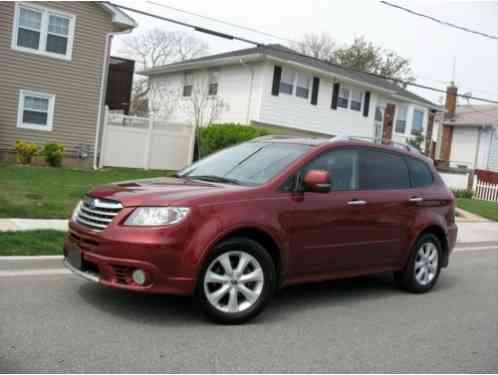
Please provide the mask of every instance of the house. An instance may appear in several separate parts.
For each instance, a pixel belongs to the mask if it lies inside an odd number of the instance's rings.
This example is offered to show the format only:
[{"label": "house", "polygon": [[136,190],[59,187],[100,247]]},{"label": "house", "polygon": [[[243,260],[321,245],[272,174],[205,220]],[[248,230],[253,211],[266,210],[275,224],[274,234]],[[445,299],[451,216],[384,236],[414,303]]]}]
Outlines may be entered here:
[{"label": "house", "polygon": [[498,172],[498,105],[457,105],[457,98],[458,88],[452,85],[447,88],[446,107],[446,114],[437,117],[436,126],[439,139],[436,158],[440,160],[440,164],[444,164],[453,167],[484,170]]},{"label": "house", "polygon": [[64,162],[76,161],[80,158],[87,159],[84,163],[89,164],[95,159],[104,104],[110,46],[113,34],[127,32],[136,26],[135,21],[115,7],[103,2],[0,2],[0,109],[0,158],[11,160],[16,139],[20,139],[41,145],[53,142],[64,143],[67,155]]},{"label": "house", "polygon": [[[165,112],[171,122],[195,122],[195,108],[189,108],[188,101],[196,106],[202,102],[207,104],[222,100],[224,105],[216,111],[216,122],[231,122],[263,126],[279,133],[334,136],[345,134],[353,136],[404,142],[421,134],[428,140],[421,146],[428,152],[432,145],[432,125],[437,105],[385,79],[366,73],[362,73],[331,63],[300,54],[281,45],[266,45],[214,55],[148,69],[138,73],[149,77],[150,87],[160,91],[159,100],[172,103]],[[208,99],[203,101],[193,97],[200,94]],[[213,116],[202,116],[205,121]],[[156,103],[155,107],[162,107]]]}]

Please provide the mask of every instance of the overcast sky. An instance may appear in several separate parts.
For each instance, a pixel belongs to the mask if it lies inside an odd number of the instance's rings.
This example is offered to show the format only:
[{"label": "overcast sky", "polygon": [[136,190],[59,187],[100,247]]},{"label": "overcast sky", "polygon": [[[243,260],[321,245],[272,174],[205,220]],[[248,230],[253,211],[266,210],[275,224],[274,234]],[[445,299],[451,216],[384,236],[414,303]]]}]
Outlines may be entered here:
[{"label": "overcast sky", "polygon": [[[245,1],[223,0],[153,0],[156,2],[253,28],[290,39],[298,39],[305,33],[327,32],[340,44],[351,43],[355,36],[363,35],[376,44],[395,51],[402,56],[409,59],[418,83],[444,88],[452,78],[453,61],[456,57],[455,81],[461,93],[470,91],[473,95],[498,100],[498,41],[450,28],[387,6],[375,0],[350,0],[346,1],[318,0],[255,0]],[[427,1],[405,1],[391,0],[397,4],[466,27],[498,36],[498,1],[455,1],[451,2]],[[202,26],[266,43],[286,43],[280,40],[187,15],[143,1],[115,0],[116,3]],[[196,32],[195,35],[205,40],[213,53],[249,47],[251,45],[225,40]],[[139,24],[135,34],[157,26],[170,30],[189,30],[189,29],[129,12]],[[441,94],[419,89],[409,89],[439,104]],[[113,54],[119,56],[122,49],[122,37],[117,37],[113,45]]]}]

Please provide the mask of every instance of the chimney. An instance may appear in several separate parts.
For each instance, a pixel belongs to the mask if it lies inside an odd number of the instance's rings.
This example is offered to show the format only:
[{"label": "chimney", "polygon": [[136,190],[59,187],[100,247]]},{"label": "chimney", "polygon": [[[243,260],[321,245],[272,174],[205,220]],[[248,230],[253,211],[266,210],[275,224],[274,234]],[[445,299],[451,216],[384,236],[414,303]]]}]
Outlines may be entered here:
[{"label": "chimney", "polygon": [[450,119],[454,117],[455,115],[457,102],[457,98],[458,88],[454,85],[453,81],[447,88],[446,95],[446,102],[445,106],[447,113],[446,111],[445,117],[446,119]]}]

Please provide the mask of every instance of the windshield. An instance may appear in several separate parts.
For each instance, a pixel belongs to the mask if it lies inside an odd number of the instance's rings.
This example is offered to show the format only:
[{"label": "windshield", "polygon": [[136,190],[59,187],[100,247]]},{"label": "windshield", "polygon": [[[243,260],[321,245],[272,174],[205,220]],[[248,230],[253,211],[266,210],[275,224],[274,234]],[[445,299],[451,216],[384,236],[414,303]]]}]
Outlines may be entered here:
[{"label": "windshield", "polygon": [[247,142],[233,147],[228,148],[202,159],[191,166],[178,173],[179,177],[195,178],[218,182],[222,182],[246,185],[259,185],[268,181],[278,174],[309,149],[308,145],[276,143]]}]

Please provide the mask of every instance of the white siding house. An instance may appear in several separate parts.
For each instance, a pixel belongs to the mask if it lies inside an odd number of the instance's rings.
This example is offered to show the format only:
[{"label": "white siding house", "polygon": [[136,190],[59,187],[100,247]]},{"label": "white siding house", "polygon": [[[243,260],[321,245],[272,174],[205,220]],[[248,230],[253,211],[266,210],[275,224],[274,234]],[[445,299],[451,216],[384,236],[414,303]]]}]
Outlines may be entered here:
[{"label": "white siding house", "polygon": [[[225,104],[215,117],[205,116],[199,125],[205,125],[210,120],[218,123],[231,122],[267,126],[292,134],[313,134],[331,136],[344,134],[352,136],[392,140],[402,142],[418,134],[425,135],[428,129],[429,112],[439,109],[436,105],[384,79],[346,69],[340,66],[298,54],[282,46],[270,45],[205,57],[146,70],[140,73],[149,77],[152,87],[162,88],[163,94],[149,98],[152,112],[156,108],[159,115],[166,116],[173,123],[194,122],[191,103],[195,94],[203,96],[205,107],[221,100]],[[387,107],[394,109],[394,115],[384,116]],[[165,107],[169,109],[165,111],[158,110]]]}]

